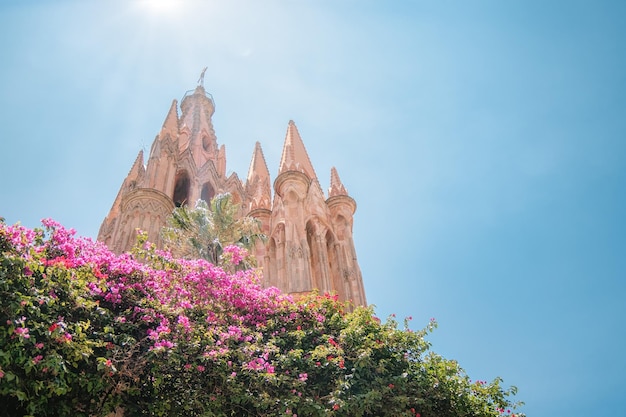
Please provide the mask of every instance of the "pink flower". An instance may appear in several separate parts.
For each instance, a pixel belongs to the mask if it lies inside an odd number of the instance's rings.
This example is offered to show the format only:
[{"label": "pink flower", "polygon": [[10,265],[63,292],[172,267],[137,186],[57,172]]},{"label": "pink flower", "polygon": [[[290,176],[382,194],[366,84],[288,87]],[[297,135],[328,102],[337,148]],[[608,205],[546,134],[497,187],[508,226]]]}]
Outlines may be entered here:
[{"label": "pink flower", "polygon": [[35,347],[38,349],[42,349],[44,346],[44,344],[42,343],[38,343],[34,345],[36,346]]},{"label": "pink flower", "polygon": [[223,250],[222,258],[227,261],[229,261],[234,265],[238,265],[248,254],[247,250],[243,248],[239,247],[235,245],[228,245]]},{"label": "pink flower", "polygon": [[174,347],[175,345],[174,343],[168,340],[160,340],[162,341],[158,341],[154,344],[153,349],[159,350],[162,349],[170,349]]},{"label": "pink flower", "polygon": [[182,325],[186,330],[189,330],[191,326],[190,323],[189,319],[188,317],[183,315],[179,315],[177,320],[178,324]]},{"label": "pink flower", "polygon": [[199,365],[198,364],[197,369],[199,372],[203,372],[205,369],[205,367],[201,365]]},{"label": "pink flower", "polygon": [[24,338],[25,339],[31,338],[30,337],[29,332],[29,328],[25,327],[19,327],[15,329],[15,333]]},{"label": "pink flower", "polygon": [[43,358],[43,356],[41,355],[37,355],[37,356],[32,359],[32,360],[35,365],[39,363]]},{"label": "pink flower", "polygon": [[300,381],[305,382],[308,378],[308,374],[306,373],[300,373],[298,378]]}]

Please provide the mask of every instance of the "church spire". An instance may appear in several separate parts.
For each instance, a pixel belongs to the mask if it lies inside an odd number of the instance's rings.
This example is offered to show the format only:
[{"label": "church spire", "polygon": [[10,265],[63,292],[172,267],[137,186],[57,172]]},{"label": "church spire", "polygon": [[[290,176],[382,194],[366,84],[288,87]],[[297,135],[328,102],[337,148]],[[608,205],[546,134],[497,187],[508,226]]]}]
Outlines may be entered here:
[{"label": "church spire", "polygon": [[294,121],[289,121],[276,178],[272,183],[264,154],[259,141],[255,145],[247,176],[240,178],[235,172],[226,177],[226,150],[224,145],[218,145],[212,119],[215,109],[213,98],[204,88],[205,67],[193,89],[186,92],[180,101],[173,100],[152,145],[147,161],[144,166],[144,150],[140,151],[121,187],[98,233],[98,240],[103,241],[117,254],[129,250],[135,240],[136,228],[144,230],[156,247],[164,248],[160,232],[175,206],[200,200],[210,201],[217,193],[230,193],[239,207],[236,218],[253,217],[260,225],[260,231],[268,237],[267,241],[258,240],[251,251],[258,261],[262,286],[274,286],[298,298],[312,291],[335,292],[342,301],[351,300],[354,305],[366,305],[361,273],[358,265],[352,232],[356,202],[349,196],[334,166],[331,170],[330,188],[326,197]]},{"label": "church spire", "polygon": [[310,180],[317,177],[297,128],[292,119],[289,123],[285,140],[279,168],[279,174],[289,171],[296,171],[303,172]]},{"label": "church spire", "polygon": [[260,142],[256,141],[255,148],[249,169],[247,178],[247,182],[250,183],[257,177],[261,179],[269,178],[269,173]]},{"label": "church spire", "polygon": [[250,165],[246,182],[246,190],[249,194],[251,199],[251,209],[261,208],[270,209],[270,203],[271,190],[270,181],[270,176],[260,142],[256,141],[255,148]]},{"label": "church spire", "polygon": [[144,162],[144,157],[143,150],[140,150],[127,177],[128,178],[136,179],[143,175],[144,175],[145,171]]},{"label": "church spire", "polygon": [[330,185],[328,193],[329,197],[333,197],[339,195],[349,195],[345,187],[342,183],[340,179],[337,171],[335,167],[331,167],[331,172]]},{"label": "church spire", "polygon": [[161,133],[170,133],[174,138],[178,130],[178,113],[177,109],[178,103],[175,98],[172,103],[168,113],[162,127]]}]

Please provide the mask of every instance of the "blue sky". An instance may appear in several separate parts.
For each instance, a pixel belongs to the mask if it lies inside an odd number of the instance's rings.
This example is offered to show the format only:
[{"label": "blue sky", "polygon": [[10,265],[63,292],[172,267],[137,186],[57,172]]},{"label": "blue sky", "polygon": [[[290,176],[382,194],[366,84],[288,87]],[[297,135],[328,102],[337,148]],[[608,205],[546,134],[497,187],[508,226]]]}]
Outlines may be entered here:
[{"label": "blue sky", "polygon": [[434,351],[459,361],[474,380],[502,376],[506,384],[517,385],[529,417],[621,415],[626,405],[623,386],[626,369],[626,94],[625,3],[616,1],[346,1],[169,1],[58,1],[4,1],[0,7],[0,179],[0,216],[33,228],[47,216],[94,238],[140,148],[148,148],[161,127],[171,103],[195,86],[201,69],[206,66],[205,88],[213,94],[217,108],[213,120],[219,143],[226,145],[228,169],[245,178],[256,140],[261,141],[271,174],[275,178],[288,120],[295,120],[324,189],[328,187],[331,166],[335,166],[358,207],[353,231],[368,298],[380,315],[413,316],[417,328],[434,316],[441,325],[431,338]]}]

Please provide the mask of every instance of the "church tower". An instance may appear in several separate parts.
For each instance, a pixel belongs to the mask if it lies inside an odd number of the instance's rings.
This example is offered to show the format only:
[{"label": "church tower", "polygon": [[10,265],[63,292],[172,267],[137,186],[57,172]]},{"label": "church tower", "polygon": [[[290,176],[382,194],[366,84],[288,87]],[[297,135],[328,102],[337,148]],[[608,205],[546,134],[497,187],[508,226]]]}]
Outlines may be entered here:
[{"label": "church tower", "polygon": [[263,273],[264,286],[274,286],[287,293],[299,295],[313,291],[337,293],[340,300],[349,300],[355,305],[366,305],[365,291],[352,237],[353,220],[356,204],[343,185],[335,168],[331,169],[331,184],[326,199],[295,123],[289,121],[277,176],[273,183],[273,200],[271,178],[260,143],[256,142],[246,181],[240,180],[236,173],[226,176],[226,153],[224,145],[218,146],[211,118],[215,110],[213,97],[204,90],[201,76],[198,87],[187,92],[181,101],[178,116],[178,103],[174,99],[161,129],[153,143],[145,166],[143,151],[139,153],[116,197],[109,213],[102,223],[98,236],[113,252],[120,253],[129,250],[134,245],[137,228],[147,232],[149,241],[162,246],[160,231],[174,208],[186,204],[193,205],[199,198],[209,202],[218,193],[231,193],[233,202],[240,205],[240,215],[253,217],[259,220],[268,239],[265,243],[257,242],[254,252]]}]

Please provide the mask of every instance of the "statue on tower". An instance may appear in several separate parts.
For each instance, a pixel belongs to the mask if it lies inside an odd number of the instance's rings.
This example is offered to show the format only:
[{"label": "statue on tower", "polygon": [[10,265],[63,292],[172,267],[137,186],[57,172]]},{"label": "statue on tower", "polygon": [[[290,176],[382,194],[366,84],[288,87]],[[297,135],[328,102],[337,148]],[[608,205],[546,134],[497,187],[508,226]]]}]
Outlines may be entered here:
[{"label": "statue on tower", "polygon": [[205,73],[208,67],[204,67],[204,69],[202,71],[198,80],[198,85],[204,87],[204,79]]}]

